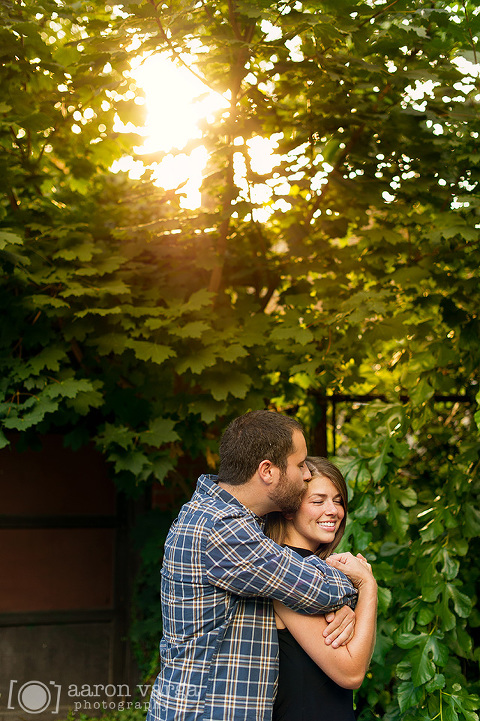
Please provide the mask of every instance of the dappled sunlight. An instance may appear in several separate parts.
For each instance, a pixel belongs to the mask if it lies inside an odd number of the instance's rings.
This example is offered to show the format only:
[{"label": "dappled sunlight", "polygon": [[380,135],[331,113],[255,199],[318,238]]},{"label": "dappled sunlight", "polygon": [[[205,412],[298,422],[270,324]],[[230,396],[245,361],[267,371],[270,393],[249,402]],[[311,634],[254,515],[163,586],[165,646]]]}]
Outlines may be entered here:
[{"label": "dappled sunlight", "polygon": [[[146,108],[147,112],[145,125],[135,130],[145,137],[143,145],[135,149],[138,157],[159,153],[166,153],[165,157],[151,165],[155,184],[167,189],[181,188],[181,206],[187,208],[195,208],[201,205],[200,187],[208,156],[206,149],[201,143],[190,152],[178,153],[192,140],[201,139],[200,122],[213,122],[216,111],[228,107],[228,100],[217,93],[213,92],[196,77],[187,67],[176,65],[165,55],[157,54],[144,59],[138,57],[132,60],[132,75],[145,92]],[[120,170],[128,172],[133,177],[141,177],[145,167],[142,161],[124,157],[111,167],[114,172]]]},{"label": "dappled sunlight", "polygon": [[[131,62],[131,75],[145,92],[146,120],[144,127],[136,128],[133,124],[123,125],[118,119],[115,129],[119,132],[135,131],[146,138],[143,145],[136,148],[137,158],[125,157],[113,163],[112,170],[128,172],[132,178],[140,178],[146,168],[141,157],[164,152],[164,157],[154,162],[149,161],[155,184],[168,190],[178,189],[182,196],[180,200],[182,207],[193,209],[201,206],[202,198],[200,189],[209,154],[201,142],[202,134],[200,124],[213,122],[218,111],[228,108],[229,102],[224,96],[210,90],[189,68],[175,63],[165,55],[158,54],[146,58],[136,57]],[[274,192],[286,193],[290,188],[282,178],[269,178],[268,183],[248,183],[248,169],[259,175],[270,175],[276,165],[281,164],[282,156],[275,152],[283,133],[276,133],[270,138],[258,136],[246,139],[239,137],[235,144],[241,147],[234,157],[235,184],[240,188],[240,198],[265,207],[253,210],[254,220],[261,222],[266,221],[279,203],[266,207],[273,200]],[[198,146],[188,152],[180,152],[187,144],[198,139]]]},{"label": "dappled sunlight", "polygon": [[181,188],[181,193],[185,195],[181,200],[181,205],[186,208],[194,209],[201,205],[201,197],[200,188],[202,181],[202,174],[207,162],[207,152],[204,146],[197,147],[189,154],[183,154],[175,155],[170,153],[158,164],[153,173],[153,178],[155,183],[167,190],[177,188]]}]

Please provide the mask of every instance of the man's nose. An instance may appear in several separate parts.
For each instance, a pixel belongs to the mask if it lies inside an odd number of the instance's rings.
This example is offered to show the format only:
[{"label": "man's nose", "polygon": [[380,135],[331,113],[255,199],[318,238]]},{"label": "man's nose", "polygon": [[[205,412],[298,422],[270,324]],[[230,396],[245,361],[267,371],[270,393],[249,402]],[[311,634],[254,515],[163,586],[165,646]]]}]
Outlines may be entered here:
[{"label": "man's nose", "polygon": [[303,477],[303,479],[305,482],[311,479],[311,473],[307,466],[305,466]]}]

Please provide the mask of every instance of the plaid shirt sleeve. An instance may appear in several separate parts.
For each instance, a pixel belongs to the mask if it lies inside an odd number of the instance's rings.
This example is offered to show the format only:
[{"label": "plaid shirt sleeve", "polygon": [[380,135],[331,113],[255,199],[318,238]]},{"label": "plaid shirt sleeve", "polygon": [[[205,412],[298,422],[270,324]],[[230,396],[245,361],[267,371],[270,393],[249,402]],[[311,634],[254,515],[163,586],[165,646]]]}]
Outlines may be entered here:
[{"label": "plaid shirt sleeve", "polygon": [[253,517],[248,519],[232,517],[220,518],[213,526],[206,542],[205,553],[205,567],[208,580],[214,586],[243,597],[262,596],[277,599],[294,610],[312,614],[335,610],[344,605],[356,606],[357,592],[347,577],[315,556],[304,559],[289,549],[283,548],[264,535]]}]

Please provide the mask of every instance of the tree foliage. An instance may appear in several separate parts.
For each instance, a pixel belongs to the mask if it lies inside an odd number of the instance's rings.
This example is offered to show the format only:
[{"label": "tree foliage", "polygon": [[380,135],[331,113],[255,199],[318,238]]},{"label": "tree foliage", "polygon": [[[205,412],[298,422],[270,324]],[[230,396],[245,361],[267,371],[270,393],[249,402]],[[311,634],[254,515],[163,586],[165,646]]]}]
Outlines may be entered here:
[{"label": "tree foliage", "polygon": [[[2,4],[0,136],[0,252],[2,263],[1,387],[4,446],[11,431],[20,431],[24,444],[55,427],[63,430],[66,443],[78,448],[92,438],[110,462],[120,488],[132,492],[150,482],[164,481],[179,500],[192,490],[192,458],[215,467],[217,434],[230,418],[252,408],[269,406],[298,414],[312,433],[326,395],[382,396],[370,405],[343,403],[339,416],[338,455],[350,485],[352,513],[345,544],[370,556],[380,583],[379,637],[371,671],[357,697],[359,712],[389,719],[477,719],[478,697],[478,586],[479,394],[479,116],[478,41],[480,14],[473,1],[435,0],[271,2],[267,0],[204,2],[138,0],[117,5],[27,0]],[[202,143],[210,153],[201,209],[182,208],[181,193],[157,188],[151,178],[161,154],[144,158],[145,172],[139,181],[108,171],[114,161],[141,143],[135,133],[119,132],[119,120],[141,126],[144,105],[128,67],[133,47],[136,53],[167,52],[178,63],[187,64],[229,103],[184,151]],[[140,607],[135,633],[139,647],[158,637],[151,586],[143,579],[137,588]],[[144,562],[157,572],[158,537],[141,535]],[[261,166],[252,148],[268,141],[275,153],[271,168]]]}]

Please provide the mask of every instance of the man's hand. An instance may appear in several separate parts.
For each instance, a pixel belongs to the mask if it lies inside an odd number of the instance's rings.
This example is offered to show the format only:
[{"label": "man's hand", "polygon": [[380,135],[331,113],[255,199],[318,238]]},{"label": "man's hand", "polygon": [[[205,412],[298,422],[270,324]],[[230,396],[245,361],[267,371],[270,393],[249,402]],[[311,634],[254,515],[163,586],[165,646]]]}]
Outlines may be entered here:
[{"label": "man's hand", "polygon": [[341,571],[350,579],[354,586],[358,589],[365,583],[370,584],[375,582],[371,567],[366,558],[359,554],[355,557],[349,552],[345,552],[340,554],[333,554],[326,559],[326,563],[335,568]]},{"label": "man's hand", "polygon": [[344,606],[335,612],[330,612],[324,616],[328,624],[323,633],[326,644],[336,648],[342,645],[346,645],[353,638],[355,627],[355,612],[348,606]]}]

